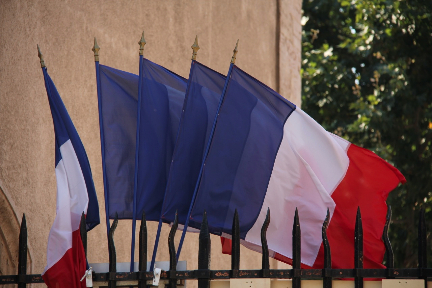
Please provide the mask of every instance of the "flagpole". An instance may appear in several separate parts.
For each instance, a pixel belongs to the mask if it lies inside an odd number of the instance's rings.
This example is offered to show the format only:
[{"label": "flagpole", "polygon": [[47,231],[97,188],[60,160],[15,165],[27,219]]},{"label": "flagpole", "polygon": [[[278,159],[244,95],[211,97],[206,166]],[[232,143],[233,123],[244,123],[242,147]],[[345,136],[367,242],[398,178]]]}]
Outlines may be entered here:
[{"label": "flagpole", "polygon": [[[187,88],[186,90],[185,97],[187,97],[190,88],[190,84],[192,76],[193,66],[196,60],[197,54],[197,53],[200,48],[198,44],[198,36],[196,35],[195,41],[191,47],[193,51],[191,61],[192,59],[191,65]],[[159,220],[157,233],[156,235],[154,247],[152,257],[150,268],[150,271],[153,271],[155,263],[155,260],[158,248],[162,224],[162,212],[164,211],[161,211],[161,215]],[[185,99],[183,106],[182,114],[181,118],[182,120],[183,116],[185,110],[184,109],[187,99]],[[181,119],[180,122],[179,127],[181,124]],[[165,201],[165,196],[164,197],[164,203]],[[166,189],[165,191],[165,195],[166,195]],[[173,156],[176,153],[174,152]]]},{"label": "flagpole", "polygon": [[144,30],[142,36],[138,44],[140,45],[139,54],[139,70],[138,93],[137,118],[136,138],[136,142],[135,165],[134,181],[133,202],[133,211],[132,232],[131,253],[130,272],[134,272],[134,262],[135,242],[136,220],[137,218],[136,203],[138,171],[139,142],[140,120],[141,95],[143,83],[143,57],[144,47],[146,43],[144,36]]},{"label": "flagpole", "polygon": [[202,176],[202,174],[205,163],[210,147],[210,146],[214,133],[217,122],[217,118],[225,96],[227,87],[230,79],[233,67],[235,64],[236,57],[238,50],[238,45],[239,39],[237,41],[230,64],[229,70],[226,79],[222,93],[221,98],[219,103],[214,121],[210,135],[207,144],[197,181],[192,198],[185,224],[183,230],[177,251],[177,261],[178,261],[181,251],[185,236],[188,226],[190,217],[197,192]]},{"label": "flagpole", "polygon": [[109,234],[110,225],[109,218],[109,205],[106,174],[105,148],[104,137],[102,110],[101,86],[100,78],[99,59],[99,52],[100,48],[97,43],[96,37],[94,37],[94,45],[92,49],[94,53],[95,63],[96,74],[97,88],[98,106],[99,114],[100,134],[101,148],[102,161],[103,177],[104,190],[105,204],[106,220],[107,238]]}]

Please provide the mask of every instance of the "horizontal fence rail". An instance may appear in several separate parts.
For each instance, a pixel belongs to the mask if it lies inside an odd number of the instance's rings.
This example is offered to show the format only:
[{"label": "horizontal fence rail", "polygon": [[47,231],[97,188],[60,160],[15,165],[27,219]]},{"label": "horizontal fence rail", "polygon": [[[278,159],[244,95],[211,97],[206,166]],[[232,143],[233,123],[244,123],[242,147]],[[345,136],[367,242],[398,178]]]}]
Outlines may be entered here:
[{"label": "horizontal fence rail", "polygon": [[[177,261],[174,240],[178,225],[177,215],[169,233],[168,242],[170,270],[161,272],[160,279],[168,282],[167,287],[172,288],[177,287],[182,280],[198,280],[198,288],[209,288],[211,280],[258,278],[283,279],[292,279],[292,288],[300,288],[303,280],[322,280],[322,287],[331,288],[333,280],[340,279],[354,279],[355,288],[363,288],[365,278],[386,279],[423,279],[427,288],[427,280],[432,277],[432,268],[427,268],[427,238],[424,208],[420,212],[418,231],[418,268],[394,268],[394,258],[391,243],[388,237],[388,233],[391,217],[391,209],[389,205],[386,220],[382,236],[386,251],[386,257],[387,268],[381,269],[363,269],[363,231],[360,207],[357,211],[354,240],[354,269],[332,269],[331,264],[331,249],[326,233],[330,218],[329,210],[322,227],[322,237],[324,252],[324,267],[320,269],[301,269],[301,229],[297,209],[294,218],[292,236],[292,246],[293,252],[292,269],[270,269],[268,248],[266,234],[270,221],[270,210],[268,210],[261,231],[262,257],[262,267],[258,270],[240,270],[240,241],[239,216],[236,210],[233,218],[232,231],[232,243],[231,270],[210,270],[211,243],[206,213],[204,213],[199,235],[198,270],[182,271],[176,271]],[[114,288],[127,282],[134,281],[134,286],[141,288],[147,287],[154,277],[153,271],[145,271],[147,262],[147,229],[145,215],[143,213],[139,235],[139,272],[116,272],[116,254],[113,236],[118,223],[117,214],[112,224],[108,238],[109,248],[109,271],[105,273],[92,273],[93,282],[101,282],[108,283],[108,288]],[[19,288],[31,283],[44,283],[41,274],[27,275],[27,231],[25,215],[23,215],[20,231],[19,242],[18,275],[0,275],[0,285],[9,284],[18,284]],[[87,253],[87,236],[85,226],[85,217],[83,213],[80,230],[85,250]]]}]

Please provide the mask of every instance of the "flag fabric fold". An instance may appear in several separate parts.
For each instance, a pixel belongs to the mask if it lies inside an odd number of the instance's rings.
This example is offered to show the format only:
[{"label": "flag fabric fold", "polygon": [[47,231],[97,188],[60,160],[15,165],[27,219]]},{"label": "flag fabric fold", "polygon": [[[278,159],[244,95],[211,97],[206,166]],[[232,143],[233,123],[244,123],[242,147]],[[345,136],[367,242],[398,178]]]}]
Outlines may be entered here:
[{"label": "flag fabric fold", "polygon": [[[234,65],[228,84],[224,99],[216,120],[216,125],[208,154],[204,162],[203,170],[190,220],[190,227],[199,228],[203,213],[206,210],[210,233],[229,237],[234,213],[238,209],[240,226],[240,236],[244,245],[252,249],[260,251],[260,231],[269,207],[272,217],[267,232],[268,246],[273,257],[288,262],[292,255],[292,229],[295,209],[298,208],[302,235],[302,263],[311,267],[320,263],[321,229],[328,208],[332,217],[330,225],[335,227],[334,240],[340,228],[331,223],[344,216],[355,217],[356,209],[349,210],[344,208],[345,202],[350,201],[351,206],[359,205],[362,210],[367,201],[359,201],[368,193],[377,193],[374,204],[363,217],[365,236],[372,230],[373,237],[365,238],[365,252],[370,250],[367,246],[377,248],[369,253],[381,253],[381,256],[371,255],[382,259],[384,247],[377,233],[381,228],[373,224],[385,219],[386,206],[385,200],[389,191],[405,180],[401,173],[378,157],[368,164],[361,164],[363,169],[381,168],[368,174],[376,174],[374,179],[365,179],[362,169],[356,169],[351,150],[356,151],[356,147],[344,140],[326,131],[303,111],[271,89]],[[348,226],[344,226],[342,234],[347,233],[346,239],[350,238]],[[376,217],[382,218],[378,221],[369,212],[378,213]],[[375,188],[373,192],[362,191],[366,188]],[[360,187],[355,187],[365,181],[370,181]],[[347,252],[341,252],[339,257],[345,257]],[[342,258],[340,265],[347,265]],[[338,263],[337,255],[332,262]],[[373,223],[366,224],[369,219]]]},{"label": "flag fabric fold", "polygon": [[[406,183],[404,176],[394,167],[369,150],[359,147],[333,135],[345,150],[350,161],[346,175],[333,192],[332,197],[336,204],[336,208],[328,228],[327,233],[332,252],[332,265],[336,268],[354,268],[354,237],[356,214],[356,209],[360,206],[363,226],[364,248],[364,269],[385,268],[382,264],[385,248],[381,239],[386,219],[387,210],[386,201],[388,194],[400,183]],[[323,268],[324,248],[321,246],[318,256],[313,266],[315,268]]]},{"label": "flag fabric fold", "polygon": [[187,86],[187,80],[167,69],[146,59],[141,54],[140,58],[139,91],[136,139],[135,164],[134,203],[132,229],[131,258],[131,271],[133,271],[136,219],[145,212],[146,219],[150,221],[159,221],[159,225],[151,265],[153,269],[160,234],[161,224],[160,216],[172,157],[174,149]]},{"label": "flag fabric fold", "polygon": [[[332,194],[332,198],[336,205],[334,212],[327,231],[327,235],[330,244],[332,256],[332,267],[336,269],[349,269],[354,267],[354,236],[357,207],[361,209],[364,243],[364,269],[378,269],[385,268],[382,264],[385,248],[381,239],[386,219],[387,209],[385,202],[390,191],[394,189],[399,183],[405,183],[405,179],[399,171],[374,153],[366,149],[357,146],[335,135],[332,135],[342,146],[346,150],[350,163],[346,174],[344,178]],[[324,254],[323,245],[321,245],[313,266],[307,265],[302,265],[303,268],[321,269],[324,265]],[[231,239],[221,237],[223,254],[231,254]],[[291,265],[292,259],[273,251],[271,257]],[[242,240],[243,245],[252,250],[261,252],[260,245],[249,243]]]},{"label": "flag fabric fold", "polygon": [[86,223],[89,230],[100,223],[98,205],[89,163],[83,145],[51,78],[50,78],[45,67],[43,69],[46,89],[53,119],[55,135],[55,167],[57,183],[57,194],[56,217],[49,234],[47,253],[47,263],[42,276],[48,287],[85,287],[85,283],[80,282],[80,278],[84,275],[86,268],[86,262],[84,250],[80,235],[80,223],[82,212],[86,213]]},{"label": "flag fabric fold", "polygon": [[163,221],[170,223],[174,221],[175,213],[178,212],[178,220],[180,224],[185,224],[190,204],[192,200],[194,191],[208,139],[211,131],[225,81],[226,77],[196,61],[192,61],[188,90],[185,99],[176,144],[174,151],[166,188],[165,197],[163,203],[161,217]]},{"label": "flag fabric fold", "polygon": [[101,147],[104,157],[105,191],[105,197],[108,218],[114,219],[117,212],[119,219],[132,219],[133,213],[133,197],[135,162],[136,136],[138,96],[138,76],[134,74],[115,69],[104,65],[99,65],[100,83],[99,109],[101,126]]},{"label": "flag fabric fold", "polygon": [[137,175],[135,191],[136,195],[136,210],[133,218],[137,220],[136,215],[141,215],[145,212],[147,221],[159,221],[170,166],[186,91],[187,85],[187,80],[163,67],[144,58],[141,66],[142,86],[138,109],[139,109],[136,140],[137,145],[136,150],[137,163],[135,167]]},{"label": "flag fabric fold", "polygon": [[[137,215],[141,215],[144,210],[148,215],[148,220],[155,221],[159,220],[160,213],[166,182],[168,167],[174,146],[186,88],[186,79],[146,59],[143,59],[144,68],[143,95],[141,115],[142,122],[138,124],[138,88],[139,76],[103,65],[99,65],[100,77],[100,83],[99,112],[101,116],[101,134],[102,148],[105,158],[104,173],[106,178],[105,191],[108,204],[109,218],[114,219],[116,212],[119,219],[133,219],[134,197],[134,178],[135,170],[138,169],[137,194]],[[137,147],[137,125],[141,126],[139,134],[141,146]],[[139,161],[136,168],[135,157],[138,152]],[[160,192],[155,194],[150,193],[155,189]]]}]

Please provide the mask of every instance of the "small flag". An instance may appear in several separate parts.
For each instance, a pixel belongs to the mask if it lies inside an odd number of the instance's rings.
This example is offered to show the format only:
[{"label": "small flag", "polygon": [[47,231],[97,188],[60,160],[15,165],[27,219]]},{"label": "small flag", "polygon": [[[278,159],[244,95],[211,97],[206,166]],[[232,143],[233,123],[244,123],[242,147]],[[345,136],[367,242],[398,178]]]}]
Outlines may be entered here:
[{"label": "small flag", "polygon": [[80,220],[83,212],[87,214],[86,220],[87,228],[90,229],[99,224],[99,209],[89,163],[83,145],[51,78],[50,78],[44,66],[43,71],[47,93],[53,119],[55,135],[55,168],[57,183],[57,198],[56,217],[49,234],[47,253],[47,264],[42,275],[44,280],[48,287],[85,287],[85,283],[79,281],[86,270],[86,258],[80,235]]},{"label": "small flag", "polygon": [[[289,262],[292,257],[292,230],[295,211],[298,207],[301,229],[301,262],[311,267],[319,264],[322,259],[320,248],[322,242],[321,229],[328,207],[332,216],[329,229],[332,258],[336,268],[347,268],[353,265],[348,252],[353,249],[355,216],[358,205],[361,209],[364,226],[365,248],[365,258],[373,262],[381,262],[384,252],[384,246],[380,238],[385,221],[386,209],[385,201],[389,192],[405,179],[399,171],[372,153],[356,146],[326,131],[303,111],[271,89],[238,68],[234,65],[228,84],[226,93],[216,121],[216,126],[208,155],[204,162],[203,172],[190,220],[190,226],[199,228],[203,214],[206,210],[210,233],[229,237],[235,210],[239,210],[240,236],[245,246],[260,251],[261,238],[260,231],[269,207],[272,217],[267,232],[268,246],[272,257]],[[343,248],[337,253],[338,246]]]}]

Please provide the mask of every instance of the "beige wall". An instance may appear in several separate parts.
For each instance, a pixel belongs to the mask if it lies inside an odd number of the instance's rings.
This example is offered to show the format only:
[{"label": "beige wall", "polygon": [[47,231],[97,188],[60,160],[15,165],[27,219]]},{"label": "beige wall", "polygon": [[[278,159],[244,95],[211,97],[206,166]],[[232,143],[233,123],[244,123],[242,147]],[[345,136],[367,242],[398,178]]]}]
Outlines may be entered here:
[{"label": "beige wall", "polygon": [[[32,266],[32,273],[41,273],[46,263],[46,246],[49,230],[55,217],[56,195],[56,183],[54,169],[54,136],[51,116],[36,48],[36,43],[40,45],[49,72],[66,106],[87,151],[92,169],[100,206],[101,224],[89,233],[89,262],[108,262],[105,219],[96,87],[93,54],[91,50],[96,35],[100,48],[100,63],[134,73],[138,73],[138,41],[144,28],[146,40],[145,57],[185,77],[189,74],[191,48],[195,35],[199,35],[198,61],[226,75],[236,39],[240,39],[237,65],[296,103],[300,101],[300,71],[301,0],[185,1],[12,1],[2,0],[0,6],[0,190],[7,191],[7,200],[15,205],[14,212],[20,222],[22,213],[26,213]],[[125,262],[129,259],[131,222],[121,221],[115,236],[118,262]],[[196,268],[197,256],[197,235],[187,235],[181,260],[187,260],[190,269]],[[212,269],[230,268],[229,256],[220,255],[220,240],[214,236],[212,250]],[[260,267],[261,255],[244,249],[241,261],[241,268],[256,269]],[[168,229],[164,227],[158,260],[168,260],[166,242]],[[149,223],[150,229],[149,244],[151,253],[156,223]]]}]

